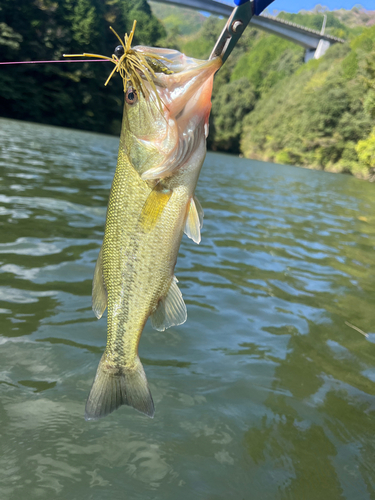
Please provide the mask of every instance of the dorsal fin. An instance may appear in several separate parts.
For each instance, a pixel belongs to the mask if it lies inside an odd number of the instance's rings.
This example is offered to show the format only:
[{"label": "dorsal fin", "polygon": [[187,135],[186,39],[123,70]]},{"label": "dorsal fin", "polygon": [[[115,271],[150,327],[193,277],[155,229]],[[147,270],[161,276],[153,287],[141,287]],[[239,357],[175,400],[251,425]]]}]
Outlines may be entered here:
[{"label": "dorsal fin", "polygon": [[172,282],[165,298],[161,299],[157,308],[151,316],[151,323],[153,328],[159,331],[163,331],[172,326],[183,324],[187,318],[187,310],[181,293],[177,284],[178,280],[173,276]]},{"label": "dorsal fin", "polygon": [[98,320],[101,318],[107,306],[107,292],[104,281],[103,270],[102,247],[101,247],[95,268],[93,281],[92,292],[92,308]]}]

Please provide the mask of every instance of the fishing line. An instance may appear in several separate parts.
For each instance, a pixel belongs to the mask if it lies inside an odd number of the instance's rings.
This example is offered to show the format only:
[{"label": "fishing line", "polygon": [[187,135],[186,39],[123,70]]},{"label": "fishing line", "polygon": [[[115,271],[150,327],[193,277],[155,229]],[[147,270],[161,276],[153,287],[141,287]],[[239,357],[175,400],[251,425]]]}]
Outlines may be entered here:
[{"label": "fishing line", "polygon": [[[54,63],[72,63],[93,62],[105,62],[107,61],[103,59],[101,60],[97,60],[90,59],[86,60],[60,60],[40,61],[29,61],[9,62],[0,62],[0,65],[7,65],[28,64],[44,64],[49,63],[47,64]],[[110,61],[110,59],[107,60]]]}]

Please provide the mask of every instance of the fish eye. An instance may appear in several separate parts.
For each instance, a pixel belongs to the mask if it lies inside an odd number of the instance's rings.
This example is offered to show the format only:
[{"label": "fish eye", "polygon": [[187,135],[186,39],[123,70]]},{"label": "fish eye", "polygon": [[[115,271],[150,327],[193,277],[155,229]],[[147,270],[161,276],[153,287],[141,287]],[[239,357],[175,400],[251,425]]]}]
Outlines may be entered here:
[{"label": "fish eye", "polygon": [[124,53],[124,47],[121,45],[119,45],[115,48],[114,53],[119,59]]},{"label": "fish eye", "polygon": [[125,97],[126,102],[130,105],[132,105],[136,103],[138,99],[137,93],[135,89],[132,88],[134,87],[129,87],[126,92]]}]

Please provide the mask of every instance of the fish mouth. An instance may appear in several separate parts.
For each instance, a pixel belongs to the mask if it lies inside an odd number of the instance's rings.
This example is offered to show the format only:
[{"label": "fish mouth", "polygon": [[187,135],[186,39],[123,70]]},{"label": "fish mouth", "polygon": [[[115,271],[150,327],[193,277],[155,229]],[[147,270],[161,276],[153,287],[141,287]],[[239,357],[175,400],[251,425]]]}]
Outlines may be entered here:
[{"label": "fish mouth", "polygon": [[[177,118],[189,101],[192,108],[194,100],[197,113],[200,114],[200,109],[206,108],[211,98],[213,76],[222,64],[221,56],[206,60],[194,59],[176,50],[145,47],[146,46],[136,46],[133,50],[140,54],[145,59],[153,61],[147,65],[151,67],[148,73],[140,75],[145,84],[145,87],[149,89],[148,95],[153,95],[161,106],[158,106],[160,110],[167,111],[168,116],[172,118]],[[150,87],[150,80],[153,81]]]},{"label": "fish mouth", "polygon": [[[207,73],[212,74],[212,67],[216,67],[215,71],[220,68],[222,63],[219,57],[208,61],[192,58],[176,50],[150,47],[144,46],[136,46],[132,49],[137,53],[141,54],[146,60],[151,70],[149,73],[155,85],[162,88],[169,87],[168,82],[172,81],[176,82],[184,79],[179,76],[189,70],[191,79],[194,73],[202,73],[202,79],[207,78]],[[143,73],[141,78],[148,79]]]}]

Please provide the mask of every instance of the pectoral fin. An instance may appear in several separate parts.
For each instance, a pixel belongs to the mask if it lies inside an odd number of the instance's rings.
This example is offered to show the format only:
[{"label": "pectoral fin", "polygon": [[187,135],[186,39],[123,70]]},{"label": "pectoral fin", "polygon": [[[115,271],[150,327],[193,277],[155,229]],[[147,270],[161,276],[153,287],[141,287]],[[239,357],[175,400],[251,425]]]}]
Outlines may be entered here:
[{"label": "pectoral fin", "polygon": [[195,203],[198,214],[200,225],[200,230],[203,226],[203,223],[204,213],[203,209],[197,197],[195,195],[193,198]]},{"label": "pectoral fin", "polygon": [[172,326],[183,324],[187,318],[187,310],[181,293],[177,285],[177,278],[174,276],[170,287],[166,297],[161,300],[157,308],[151,317],[151,323],[153,328],[159,331],[163,331]]},{"label": "pectoral fin", "polygon": [[141,217],[141,222],[143,227],[146,231],[150,231],[156,224],[158,219],[169,200],[172,195],[172,190],[160,190],[157,185],[150,194],[147,199],[143,207]]},{"label": "pectoral fin", "polygon": [[94,274],[92,290],[92,308],[97,318],[100,319],[102,316],[107,306],[107,293],[104,281],[103,272],[102,247],[99,254],[96,264]]},{"label": "pectoral fin", "polygon": [[201,240],[201,234],[200,230],[203,225],[203,210],[197,198],[195,197],[190,200],[187,210],[188,211],[187,216],[185,227],[185,234],[195,242],[199,244]]}]

